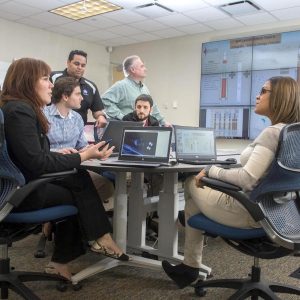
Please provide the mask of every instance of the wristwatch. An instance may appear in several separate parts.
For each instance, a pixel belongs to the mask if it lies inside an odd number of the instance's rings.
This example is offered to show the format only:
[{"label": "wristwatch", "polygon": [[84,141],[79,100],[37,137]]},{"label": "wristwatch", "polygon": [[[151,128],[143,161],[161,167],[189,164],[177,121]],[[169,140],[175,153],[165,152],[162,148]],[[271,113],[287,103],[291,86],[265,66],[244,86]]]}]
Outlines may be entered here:
[{"label": "wristwatch", "polygon": [[213,165],[209,165],[204,168],[206,178],[207,177],[209,177],[209,171],[212,166]]}]

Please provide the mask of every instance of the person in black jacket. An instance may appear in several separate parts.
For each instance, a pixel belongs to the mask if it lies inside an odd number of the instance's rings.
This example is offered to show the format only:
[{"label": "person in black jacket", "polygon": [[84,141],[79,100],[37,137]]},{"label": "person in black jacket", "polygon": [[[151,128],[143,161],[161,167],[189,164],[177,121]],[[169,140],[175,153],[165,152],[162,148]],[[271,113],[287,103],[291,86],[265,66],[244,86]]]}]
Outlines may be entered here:
[{"label": "person in black jacket", "polygon": [[[0,106],[3,111],[5,120],[4,128],[10,157],[23,174],[27,182],[38,177],[42,174],[69,170],[80,166],[81,162],[92,158],[105,159],[111,155],[113,147],[105,146],[102,150],[98,150],[105,142],[101,142],[91,146],[79,153],[65,154],[50,151],[47,135],[49,124],[42,111],[43,107],[51,102],[53,84],[49,81],[50,68],[44,61],[28,58],[23,58],[15,61],[9,66],[4,82],[0,102]],[[16,210],[21,211],[31,210],[63,204],[72,204],[78,208],[78,215],[63,222],[58,222],[55,234],[55,246],[51,261],[45,270],[52,273],[58,273],[68,279],[72,278],[67,263],[85,252],[84,241],[92,241],[91,250],[119,260],[128,260],[129,258],[117,245],[110,236],[111,226],[104,209],[89,175],[86,170],[79,169],[77,174],[69,176],[62,180],[46,184],[35,191],[26,198]]]},{"label": "person in black jacket", "polygon": [[144,123],[144,127],[151,126],[160,126],[159,122],[155,117],[151,116],[151,113],[153,109],[153,100],[151,96],[146,94],[141,94],[136,98],[135,103],[135,109],[133,112],[129,113],[123,117],[122,121],[143,121]]}]

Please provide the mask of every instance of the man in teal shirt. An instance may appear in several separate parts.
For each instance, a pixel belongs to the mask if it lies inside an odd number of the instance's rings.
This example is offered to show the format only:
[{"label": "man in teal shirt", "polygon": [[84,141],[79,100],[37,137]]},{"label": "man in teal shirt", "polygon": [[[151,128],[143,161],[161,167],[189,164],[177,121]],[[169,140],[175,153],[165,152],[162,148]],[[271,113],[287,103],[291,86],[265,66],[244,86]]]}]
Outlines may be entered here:
[{"label": "man in teal shirt", "polygon": [[[135,107],[135,101],[138,96],[142,94],[150,95],[149,91],[145,84],[143,84],[143,80],[145,79],[147,70],[143,62],[139,56],[134,55],[126,58],[123,63],[123,67],[124,73],[126,77],[124,79],[117,82],[113,85],[104,93],[102,97],[102,101],[105,107],[106,114],[110,117],[116,119],[122,120],[125,115],[134,111]],[[154,104],[153,107],[152,115],[159,121],[160,125],[171,126],[169,122],[165,121],[158,108],[156,104]]]}]

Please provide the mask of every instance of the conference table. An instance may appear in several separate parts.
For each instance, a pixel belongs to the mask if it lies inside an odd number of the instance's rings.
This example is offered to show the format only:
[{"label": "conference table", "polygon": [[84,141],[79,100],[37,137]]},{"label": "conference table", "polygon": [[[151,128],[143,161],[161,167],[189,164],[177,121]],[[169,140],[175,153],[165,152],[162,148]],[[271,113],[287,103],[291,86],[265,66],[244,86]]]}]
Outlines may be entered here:
[{"label": "conference table", "polygon": [[[101,160],[94,159],[82,162],[81,167],[98,173],[101,171],[109,171],[115,173],[114,213],[113,220],[113,236],[118,245],[125,251],[129,249],[134,250],[146,251],[156,255],[160,259],[166,259],[172,262],[176,262],[184,258],[178,254],[178,230],[176,222],[177,221],[179,196],[178,191],[178,173],[186,173],[197,174],[205,165],[196,165],[180,164],[162,166],[154,168],[148,167],[118,166],[101,165]],[[146,225],[146,214],[152,204],[150,198],[145,203],[143,194],[144,176],[144,172],[151,173],[159,173],[163,174],[163,188],[159,195],[159,200],[157,204],[157,209],[159,217],[159,232],[157,245],[156,249],[150,247],[145,244]],[[110,258],[106,258],[72,276],[72,283],[77,283],[85,278],[119,265],[128,265],[161,270],[161,262],[157,260],[147,258],[135,255],[130,255],[132,259],[127,262],[123,262]],[[202,265],[200,275],[204,280],[211,270],[208,266]],[[131,180],[129,192],[127,186],[127,173],[131,172]]]}]

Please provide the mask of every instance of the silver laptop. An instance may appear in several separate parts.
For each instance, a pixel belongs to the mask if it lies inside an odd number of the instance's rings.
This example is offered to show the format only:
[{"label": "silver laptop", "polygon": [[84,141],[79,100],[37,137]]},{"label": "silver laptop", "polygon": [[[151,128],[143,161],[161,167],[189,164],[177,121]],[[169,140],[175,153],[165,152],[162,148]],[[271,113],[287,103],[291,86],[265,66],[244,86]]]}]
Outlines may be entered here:
[{"label": "silver laptop", "polygon": [[157,167],[163,165],[168,165],[172,132],[172,128],[168,127],[129,127],[123,129],[123,133],[121,141],[120,150],[118,158],[110,158],[105,161],[101,161],[101,165],[133,166],[138,167]]},{"label": "silver laptop", "polygon": [[129,121],[114,120],[110,120],[107,125],[102,136],[99,141],[106,141],[111,139],[110,143],[108,144],[111,146],[115,146],[112,156],[118,156],[120,148],[121,140],[122,138],[123,128],[128,127],[139,127],[143,126],[143,122]]},{"label": "silver laptop", "polygon": [[213,164],[232,164],[235,163],[231,160],[217,160],[216,141],[214,129],[209,128],[205,128],[186,126],[179,126],[175,125],[174,128],[175,136],[176,158],[179,163],[183,163],[196,165]]}]

